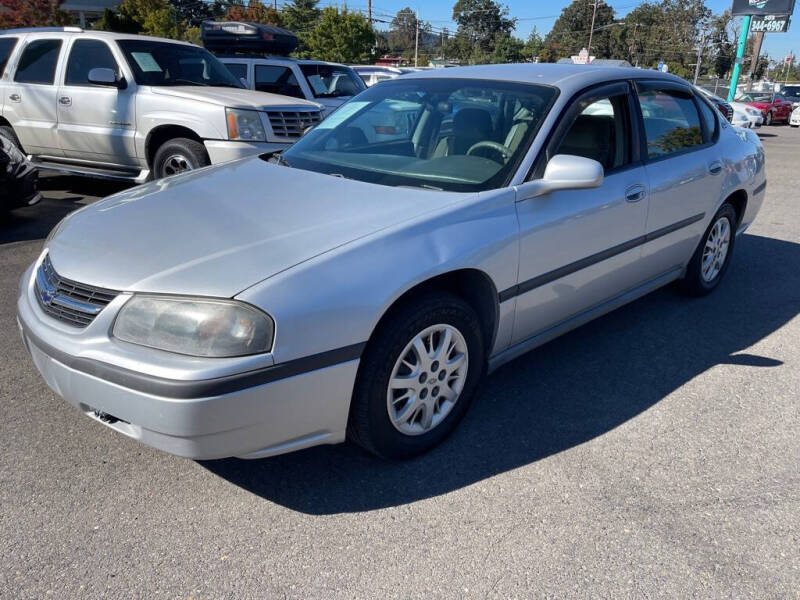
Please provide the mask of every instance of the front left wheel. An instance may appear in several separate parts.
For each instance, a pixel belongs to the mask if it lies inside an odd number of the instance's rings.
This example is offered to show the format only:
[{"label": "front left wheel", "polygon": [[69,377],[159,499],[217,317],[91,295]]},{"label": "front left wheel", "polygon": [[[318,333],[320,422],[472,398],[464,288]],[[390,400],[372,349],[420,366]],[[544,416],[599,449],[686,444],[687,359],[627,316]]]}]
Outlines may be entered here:
[{"label": "front left wheel", "polygon": [[458,296],[441,292],[410,302],[387,318],[367,345],[362,356],[353,396],[348,424],[348,438],[370,452],[386,458],[406,458],[425,452],[440,442],[452,431],[468,409],[484,370],[484,338],[478,317],[473,309]]},{"label": "front left wheel", "polygon": [[157,150],[153,160],[153,170],[155,180],[180,173],[197,169],[210,164],[210,159],[203,144],[194,140],[186,138],[174,138],[163,143]]}]

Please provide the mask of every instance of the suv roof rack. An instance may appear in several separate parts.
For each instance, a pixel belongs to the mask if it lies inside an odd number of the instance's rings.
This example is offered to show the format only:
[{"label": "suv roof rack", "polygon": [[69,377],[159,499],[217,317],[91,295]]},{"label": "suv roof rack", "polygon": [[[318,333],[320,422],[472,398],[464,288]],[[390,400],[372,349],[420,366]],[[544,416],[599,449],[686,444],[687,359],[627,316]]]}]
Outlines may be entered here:
[{"label": "suv roof rack", "polygon": [[291,32],[279,27],[249,22],[228,21],[224,22],[214,21],[203,21],[201,25],[202,40],[205,47],[211,52],[229,54],[287,55],[296,49],[298,45],[297,37]]},{"label": "suv roof rack", "polygon": [[72,32],[77,33],[84,32],[83,28],[76,26],[65,26],[63,27],[31,27],[11,29],[0,31],[0,34],[15,34],[24,33],[47,32]]}]

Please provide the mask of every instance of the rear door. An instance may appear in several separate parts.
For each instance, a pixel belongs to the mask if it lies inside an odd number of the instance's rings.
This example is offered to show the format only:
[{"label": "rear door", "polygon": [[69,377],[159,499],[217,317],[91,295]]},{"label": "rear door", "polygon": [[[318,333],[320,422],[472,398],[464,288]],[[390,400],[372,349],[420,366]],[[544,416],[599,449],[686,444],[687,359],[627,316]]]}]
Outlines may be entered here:
[{"label": "rear door", "polygon": [[7,89],[9,85],[7,78],[3,77],[10,59],[20,38],[9,36],[0,36],[0,109],[3,108],[8,94]]},{"label": "rear door", "polygon": [[110,46],[103,40],[81,37],[74,39],[69,49],[63,76],[63,82],[58,91],[58,139],[65,157],[90,160],[117,165],[136,165],[134,137],[135,133],[135,86],[128,77],[123,88],[91,84],[88,79],[89,72],[95,68],[106,68],[114,70],[118,78],[122,78],[122,72]]},{"label": "rear door", "polygon": [[649,273],[655,275],[681,267],[689,260],[721,195],[725,168],[717,141],[721,125],[715,111],[706,103],[695,97],[690,88],[677,82],[637,82],[638,99],[641,107],[642,127],[645,134],[643,153],[650,187],[650,203],[646,229],[647,243],[643,246],[642,259]]},{"label": "rear door", "polygon": [[628,82],[618,82],[588,91],[572,104],[556,129],[545,155],[536,168],[532,180],[542,176],[547,160],[558,154],[576,155],[596,160],[604,166],[604,181],[599,188],[555,191],[543,196],[521,200],[516,203],[520,227],[520,250],[519,281],[515,294],[517,298],[513,343],[518,343],[582,313],[642,283],[644,279],[639,260],[648,207],[648,187],[646,175],[639,156],[640,147],[637,121],[632,118],[632,94]]},{"label": "rear door", "polygon": [[37,155],[62,156],[57,137],[57,88],[55,82],[64,40],[59,38],[28,38],[22,51],[12,78],[5,90],[4,113],[7,120],[12,124],[23,147],[27,153]]}]

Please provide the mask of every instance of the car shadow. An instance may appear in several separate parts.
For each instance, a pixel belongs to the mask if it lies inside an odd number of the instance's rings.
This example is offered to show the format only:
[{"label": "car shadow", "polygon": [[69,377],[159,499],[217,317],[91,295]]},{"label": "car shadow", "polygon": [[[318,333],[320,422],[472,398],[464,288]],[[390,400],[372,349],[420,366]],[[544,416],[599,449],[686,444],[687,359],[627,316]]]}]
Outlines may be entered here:
[{"label": "car shadow", "polygon": [[34,206],[20,208],[7,212],[0,212],[0,244],[44,239],[56,224],[68,214],[86,204],[86,197],[104,197],[130,187],[130,183],[111,181],[64,175],[53,175],[41,174],[40,179],[40,190],[42,194],[42,200]]},{"label": "car shadow", "polygon": [[595,321],[509,363],[486,379],[464,421],[445,442],[426,455],[404,462],[390,462],[374,458],[352,445],[325,446],[257,461],[234,459],[200,462],[206,469],[265,499],[310,515],[375,510],[443,494],[544,458],[598,437],[642,413],[689,381],[717,364],[730,364],[748,368],[773,368],[783,364],[779,359],[742,352],[789,321],[800,312],[800,244],[746,234],[738,240],[734,263],[719,288],[709,296],[697,299],[685,298],[671,285]]}]

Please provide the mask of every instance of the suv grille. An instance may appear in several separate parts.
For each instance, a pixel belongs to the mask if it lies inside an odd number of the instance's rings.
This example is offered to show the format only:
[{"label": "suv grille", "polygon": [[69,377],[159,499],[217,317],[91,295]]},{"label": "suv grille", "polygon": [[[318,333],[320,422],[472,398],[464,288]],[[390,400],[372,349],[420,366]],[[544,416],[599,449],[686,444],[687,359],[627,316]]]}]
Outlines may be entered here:
[{"label": "suv grille", "polygon": [[93,321],[98,313],[117,296],[118,292],[75,282],[58,275],[53,266],[49,256],[46,256],[36,274],[35,292],[39,304],[43,311],[52,317],[61,321],[77,327],[85,327]]},{"label": "suv grille", "polygon": [[321,120],[321,115],[319,111],[306,111],[302,112],[288,111],[268,111],[267,113],[274,136],[293,138],[298,138],[302,136],[304,131],[309,127],[317,125]]},{"label": "suv grille", "polygon": [[729,104],[726,104],[726,115],[725,115],[728,121],[731,122],[733,121],[734,111],[733,107]]}]

